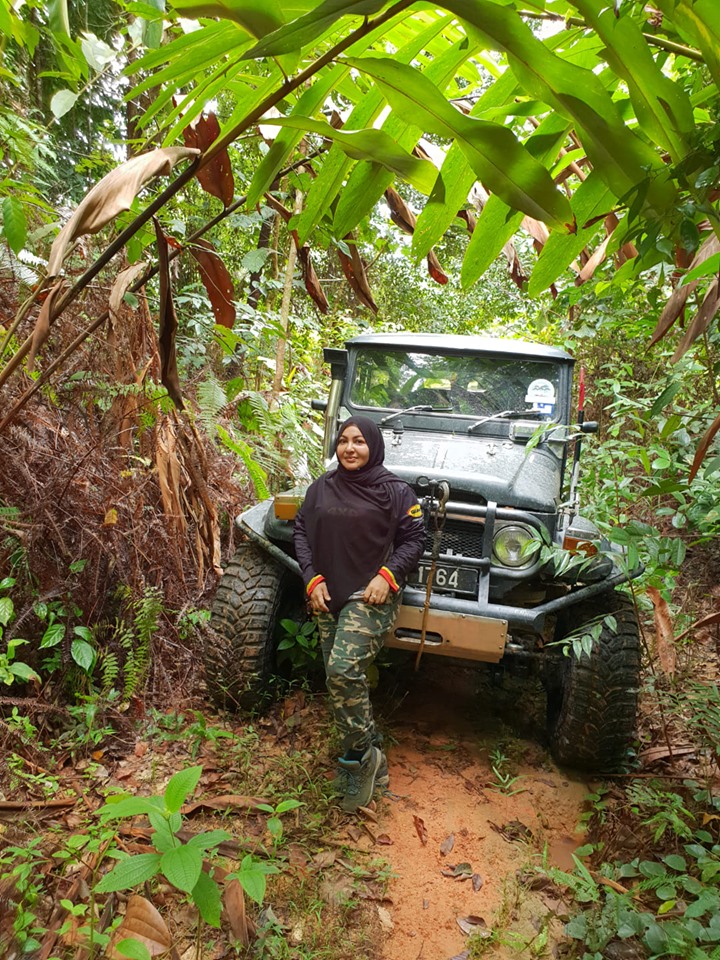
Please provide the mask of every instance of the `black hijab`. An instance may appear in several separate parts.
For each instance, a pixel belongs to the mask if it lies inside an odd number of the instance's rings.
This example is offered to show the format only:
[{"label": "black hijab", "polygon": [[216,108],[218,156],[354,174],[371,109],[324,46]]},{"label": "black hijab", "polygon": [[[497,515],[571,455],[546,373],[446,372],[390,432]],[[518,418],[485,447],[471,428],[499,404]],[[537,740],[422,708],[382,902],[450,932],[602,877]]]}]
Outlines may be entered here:
[{"label": "black hijab", "polygon": [[336,614],[354,592],[364,589],[388,558],[399,520],[398,506],[403,500],[393,492],[393,485],[404,486],[404,482],[384,467],[385,448],[381,430],[371,418],[353,415],[340,426],[335,445],[346,428],[352,424],[359,429],[369,449],[368,462],[357,470],[348,470],[339,462],[336,470],[325,474],[309,488],[303,507],[303,518],[315,570],[325,578],[331,599],[328,607]]}]

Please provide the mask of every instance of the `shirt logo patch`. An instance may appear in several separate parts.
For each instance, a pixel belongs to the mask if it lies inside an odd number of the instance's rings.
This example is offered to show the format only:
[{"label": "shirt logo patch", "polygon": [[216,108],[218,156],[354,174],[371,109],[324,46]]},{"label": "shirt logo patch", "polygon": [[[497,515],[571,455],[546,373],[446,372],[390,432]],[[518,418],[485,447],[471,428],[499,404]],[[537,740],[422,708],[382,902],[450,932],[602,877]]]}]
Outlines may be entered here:
[{"label": "shirt logo patch", "polygon": [[422,518],[422,510],[420,504],[415,504],[408,510],[407,515],[408,515],[414,518]]}]

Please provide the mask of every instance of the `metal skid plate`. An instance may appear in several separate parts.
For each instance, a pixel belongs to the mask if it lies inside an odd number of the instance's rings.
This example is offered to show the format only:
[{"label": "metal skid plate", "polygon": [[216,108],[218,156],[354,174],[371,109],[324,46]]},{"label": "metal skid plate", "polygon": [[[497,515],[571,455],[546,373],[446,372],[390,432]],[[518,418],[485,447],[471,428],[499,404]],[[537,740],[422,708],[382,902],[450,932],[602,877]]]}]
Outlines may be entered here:
[{"label": "metal skid plate", "polygon": [[[495,663],[499,662],[504,652],[508,626],[508,621],[439,610],[430,610],[427,615],[424,653]],[[423,609],[419,607],[401,606],[394,626],[385,636],[385,646],[397,649],[416,650],[420,647],[423,619]]]}]

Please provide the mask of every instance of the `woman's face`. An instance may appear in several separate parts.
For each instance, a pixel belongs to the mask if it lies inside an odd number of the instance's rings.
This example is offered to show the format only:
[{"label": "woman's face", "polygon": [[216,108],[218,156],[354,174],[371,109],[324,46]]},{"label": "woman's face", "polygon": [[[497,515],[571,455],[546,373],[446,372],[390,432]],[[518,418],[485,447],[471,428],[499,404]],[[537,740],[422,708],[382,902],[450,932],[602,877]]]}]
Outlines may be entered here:
[{"label": "woman's face", "polygon": [[361,432],[356,425],[350,424],[342,433],[338,441],[336,451],[338,460],[346,470],[352,471],[357,470],[367,464],[370,453],[368,446]]}]

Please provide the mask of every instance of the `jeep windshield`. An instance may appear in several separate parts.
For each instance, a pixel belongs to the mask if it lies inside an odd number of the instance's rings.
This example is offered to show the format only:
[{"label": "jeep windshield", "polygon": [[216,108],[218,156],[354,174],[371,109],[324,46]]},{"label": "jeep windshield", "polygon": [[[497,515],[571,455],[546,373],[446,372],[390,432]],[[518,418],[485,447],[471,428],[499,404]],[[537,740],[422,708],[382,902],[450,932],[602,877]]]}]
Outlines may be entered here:
[{"label": "jeep windshield", "polygon": [[379,421],[388,423],[406,415],[415,419],[425,417],[455,417],[470,418],[473,425],[509,419],[522,419],[552,421],[559,417],[560,364],[548,360],[523,357],[412,352],[372,348],[358,351],[355,358],[349,401],[355,407],[390,412]]}]

